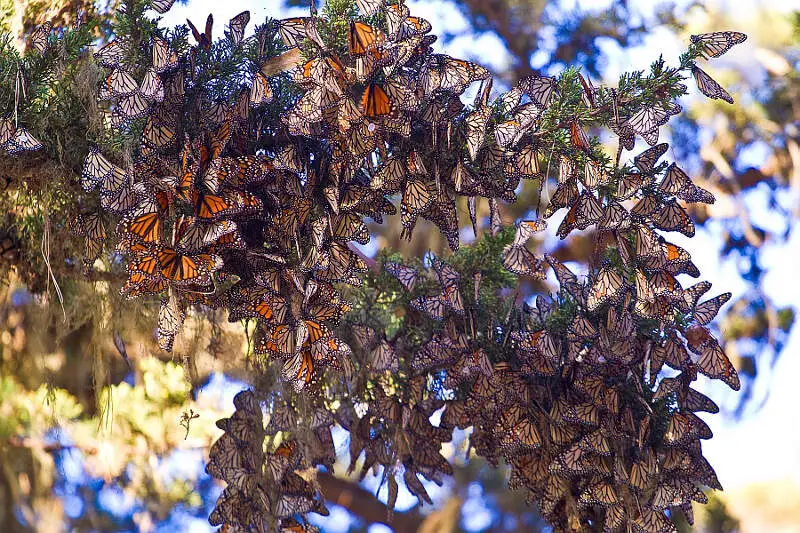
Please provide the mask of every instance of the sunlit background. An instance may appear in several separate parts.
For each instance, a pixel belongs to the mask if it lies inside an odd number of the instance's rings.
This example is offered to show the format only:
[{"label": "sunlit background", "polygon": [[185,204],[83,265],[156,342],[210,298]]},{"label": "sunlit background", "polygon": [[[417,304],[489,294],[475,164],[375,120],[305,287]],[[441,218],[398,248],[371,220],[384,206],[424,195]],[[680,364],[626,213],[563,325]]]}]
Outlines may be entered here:
[{"label": "sunlit background", "polygon": [[[703,449],[726,490],[721,497],[728,512],[740,521],[740,532],[800,532],[800,417],[797,410],[800,369],[800,329],[794,327],[779,353],[770,345],[757,345],[757,376],[744,404],[740,395],[701,377],[701,389],[721,405],[724,414],[705,417],[715,435]],[[645,68],[660,55],[673,64],[685,48],[690,34],[713,29],[736,29],[748,33],[749,39],[715,62],[711,71],[727,82],[742,109],[755,109],[762,105],[762,85],[783,68],[797,87],[798,35],[794,34],[795,46],[779,56],[775,51],[792,32],[789,14],[800,9],[800,2],[784,0],[717,2],[678,2],[675,14],[686,27],[678,36],[670,26],[655,24],[661,4],[642,0],[628,2],[638,18],[627,23],[648,27],[638,42],[624,48],[612,38],[597,40],[600,53],[593,82],[615,85],[620,72]],[[759,263],[764,272],[758,286],[775,308],[790,308],[800,314],[800,240],[797,215],[800,202],[800,158],[788,180],[791,185],[775,192],[766,182],[747,189],[728,210],[737,219],[737,210],[745,210],[749,223],[782,238],[767,239],[759,249]],[[442,36],[434,46],[439,52],[477,61],[501,74],[510,70],[514,61],[503,39],[494,31],[475,32],[461,5],[448,1],[407,1],[412,13],[430,20],[435,34]],[[202,471],[206,450],[199,445],[174,452],[169,459],[152,464],[167,485],[178,478],[196,486],[195,508],[175,509],[161,521],[149,524],[156,531],[213,531],[206,519],[220,490]],[[82,514],[88,489],[106,510],[120,516],[133,516],[147,506],[133,495],[98,480],[96,473],[88,474],[83,453],[67,449],[58,454],[59,480],[55,488],[69,517]],[[699,227],[694,239],[673,239],[688,250],[704,277],[714,281],[714,293],[731,291],[733,302],[754,290],[747,278],[748,259],[737,253],[720,255],[728,225],[714,220]],[[176,5],[160,22],[164,27],[183,23],[188,18],[198,26],[213,12],[220,33],[224,21],[248,8],[254,21],[307,14],[306,7],[288,7],[280,0],[263,0],[257,3],[244,0],[191,0],[187,5]],[[685,109],[706,106],[691,117],[701,126],[699,148],[679,144],[684,138],[677,133],[671,156],[695,173],[715,162],[714,154],[701,151],[718,132],[719,120],[694,88],[681,102]],[[474,478],[463,492],[461,529],[471,532],[488,531],[498,523],[497,505],[487,494],[487,485]],[[232,396],[247,385],[241,381],[212,372],[210,380],[199,392],[195,402],[222,417],[233,410]],[[777,147],[763,141],[748,144],[726,168],[718,160],[716,169],[724,181],[726,172],[744,173],[748,167],[760,168]],[[563,22],[579,11],[605,11],[612,1],[561,1],[548,2],[546,9],[550,20]],[[342,507],[330,505],[331,517],[315,520],[326,532],[335,533],[360,530],[358,520]],[[540,31],[539,49],[531,58],[530,67],[543,70],[554,53],[559,40],[554,26]],[[446,504],[454,490],[452,482],[441,487],[425,483],[438,507]],[[402,488],[397,509],[402,512],[416,505],[416,499]],[[464,465],[466,434],[448,450]],[[346,433],[333,433],[338,450],[347,449]],[[362,486],[375,493],[381,479],[369,477]],[[370,533],[391,532],[385,525],[362,525]],[[374,240],[364,251],[374,255],[382,241]],[[563,65],[550,65],[548,74],[556,74]],[[495,84],[495,91],[504,90],[503,82]],[[377,493],[385,501],[385,487]],[[561,214],[550,225],[557,228]]]}]

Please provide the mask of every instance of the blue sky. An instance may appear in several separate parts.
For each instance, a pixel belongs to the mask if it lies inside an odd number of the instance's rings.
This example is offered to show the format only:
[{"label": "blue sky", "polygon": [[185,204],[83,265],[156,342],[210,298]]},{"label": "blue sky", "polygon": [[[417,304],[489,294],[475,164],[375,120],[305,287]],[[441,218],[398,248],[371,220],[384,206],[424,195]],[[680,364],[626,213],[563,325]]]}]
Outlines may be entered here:
[{"label": "blue sky", "polygon": [[[800,328],[796,327],[775,368],[761,367],[756,398],[768,396],[761,409],[738,420],[722,415],[704,417],[716,435],[704,447],[707,456],[716,469],[725,489],[736,489],[756,482],[789,479],[800,487],[800,425],[796,424],[797,377],[800,373]],[[457,56],[476,59],[488,66],[501,68],[510,60],[502,42],[494,34],[470,35],[468,23],[452,3],[440,0],[408,1],[412,13],[430,19],[436,34],[446,31],[457,36],[444,46],[437,42],[440,50]],[[791,306],[800,314],[800,284],[797,280],[797,266],[800,262],[800,238],[797,226],[789,242],[781,244],[766,244],[761,262],[767,270],[763,285],[776,306]],[[221,35],[223,22],[245,9],[252,11],[251,27],[268,15],[277,18],[307,13],[304,9],[282,10],[280,0],[263,0],[257,3],[240,0],[193,0],[187,5],[176,5],[164,19],[164,24],[180,24],[189,16],[197,26],[212,11],[216,19],[215,35]],[[675,241],[689,250],[706,279],[714,280],[713,294],[728,291],[734,292],[733,301],[748,288],[739,277],[734,260],[719,262],[719,234],[712,226],[710,230],[701,228],[695,238]],[[686,44],[679,41],[667,30],[655,29],[642,46],[622,52],[615,44],[604,45],[603,50],[608,59],[605,75],[613,80],[620,71],[645,68],[661,53],[669,60],[675,60]],[[754,23],[747,18],[757,4],[785,11],[800,9],[800,1],[773,1],[740,0],[736,2],[705,2],[727,7],[726,11],[741,22],[741,28],[752,28]],[[771,215],[764,191],[758,189],[746,195],[745,205],[755,220],[769,227]],[[720,68],[738,62],[758,65],[753,56],[758,41],[752,39],[733,51],[716,65]],[[721,405],[731,408],[736,402],[735,394],[725,388],[706,381],[702,384]],[[608,1],[569,0],[559,2],[566,7],[577,5],[585,9],[607,6]],[[476,520],[476,527],[485,516],[477,503],[471,499],[465,507]],[[639,1],[634,3],[646,12],[654,2]],[[800,201],[796,196],[783,198],[786,204]],[[387,529],[375,525],[369,533],[378,533]],[[694,96],[684,102],[690,105]],[[545,38],[542,46],[549,46]]]}]

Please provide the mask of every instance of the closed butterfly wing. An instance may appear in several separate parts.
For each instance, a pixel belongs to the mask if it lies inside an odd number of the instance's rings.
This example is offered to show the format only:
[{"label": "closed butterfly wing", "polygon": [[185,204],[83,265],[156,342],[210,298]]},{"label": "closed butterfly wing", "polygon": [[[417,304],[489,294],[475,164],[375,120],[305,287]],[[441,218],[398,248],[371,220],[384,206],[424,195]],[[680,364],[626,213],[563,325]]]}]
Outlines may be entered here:
[{"label": "closed butterfly wing", "polygon": [[273,97],[273,92],[266,76],[264,76],[261,72],[257,72],[254,76],[250,92],[249,105],[252,107],[259,107],[272,101]]},{"label": "closed butterfly wing", "polygon": [[[140,86],[139,93],[146,99],[151,101],[162,102],[165,95],[165,91],[163,83],[157,72],[158,71],[153,68],[147,70]],[[128,112],[126,116],[131,116]]]},{"label": "closed butterfly wing", "polygon": [[30,46],[40,54],[44,54],[49,47],[48,40],[53,28],[52,22],[48,21],[37,27],[32,33],[28,41]]},{"label": "closed butterfly wing", "polygon": [[250,11],[243,11],[231,19],[229,23],[229,27],[228,38],[236,45],[240,45],[243,39],[246,27],[250,20]]},{"label": "closed butterfly wing", "polygon": [[478,109],[467,116],[464,121],[468,152],[474,162],[478,152],[484,143],[487,123],[492,113],[492,108],[488,106],[483,106]]},{"label": "closed butterfly wing", "polygon": [[732,294],[728,292],[719,295],[711,299],[696,305],[693,310],[692,315],[694,320],[701,325],[705,325],[711,322],[715,317],[722,306],[730,299]]},{"label": "closed butterfly wing", "polygon": [[692,68],[692,74],[699,90],[706,96],[711,99],[720,99],[733,105],[734,101],[732,97],[723,87],[704,71],[695,65]]},{"label": "closed butterfly wing", "polygon": [[306,37],[306,24],[308,18],[298,17],[279,20],[279,33],[284,44],[290,47],[298,47]]},{"label": "closed butterfly wing", "polygon": [[10,140],[6,143],[5,147],[9,154],[14,155],[28,151],[37,151],[43,147],[42,143],[38,140],[24,127],[19,127],[16,130]]},{"label": "closed butterfly wing", "polygon": [[660,209],[651,216],[654,225],[659,229],[667,231],[677,231],[689,237],[693,236],[695,232],[695,226],[685,209],[674,200],[670,200]]},{"label": "closed butterfly wing", "polygon": [[691,42],[700,46],[703,52],[710,57],[716,58],[724,54],[732,47],[743,42],[747,39],[747,35],[743,33],[732,31],[721,31],[719,32],[705,33],[691,36]]},{"label": "closed butterfly wing", "polygon": [[406,290],[413,291],[418,275],[417,270],[394,262],[386,262],[384,265],[385,270],[388,272],[400,282]]},{"label": "closed butterfly wing", "polygon": [[534,104],[543,109],[549,106],[553,97],[556,93],[556,79],[552,77],[545,77],[534,75],[520,81],[518,84],[522,91],[530,97]]},{"label": "closed butterfly wing", "polygon": [[121,61],[125,58],[126,50],[126,41],[119,39],[114,39],[98,50],[93,54],[95,58],[101,66],[109,68],[116,68],[120,66]]},{"label": "closed butterfly wing", "polygon": [[507,270],[519,275],[528,276],[537,279],[545,279],[545,274],[542,261],[535,257],[535,255],[523,246],[509,245],[503,250],[503,264]]},{"label": "closed butterfly wing", "polygon": [[366,86],[361,98],[361,110],[364,116],[370,118],[375,118],[385,116],[390,114],[392,110],[392,102],[383,88],[376,83],[371,83]]},{"label": "closed butterfly wing", "polygon": [[161,14],[163,14],[170,10],[176,0],[150,0],[150,6],[156,11]]},{"label": "closed butterfly wing", "polygon": [[375,14],[383,8],[385,4],[385,0],[356,0],[356,4],[361,14],[365,16],[370,16]]},{"label": "closed butterfly wing", "polygon": [[153,37],[152,42],[153,68],[159,74],[175,69],[179,64],[178,56],[166,41],[158,37]]},{"label": "closed butterfly wing", "polygon": [[598,308],[604,303],[608,301],[614,301],[618,298],[625,287],[625,283],[619,273],[612,268],[606,267],[598,272],[587,298],[587,308],[592,311]]},{"label": "closed butterfly wing", "polygon": [[644,151],[634,158],[634,165],[643,173],[651,171],[656,165],[658,161],[664,154],[668,150],[669,146],[667,143],[660,143]]},{"label": "closed butterfly wing", "polygon": [[161,349],[167,352],[171,352],[176,335],[182,326],[185,318],[185,313],[174,294],[172,294],[166,299],[162,300],[158,321],[158,342]]}]

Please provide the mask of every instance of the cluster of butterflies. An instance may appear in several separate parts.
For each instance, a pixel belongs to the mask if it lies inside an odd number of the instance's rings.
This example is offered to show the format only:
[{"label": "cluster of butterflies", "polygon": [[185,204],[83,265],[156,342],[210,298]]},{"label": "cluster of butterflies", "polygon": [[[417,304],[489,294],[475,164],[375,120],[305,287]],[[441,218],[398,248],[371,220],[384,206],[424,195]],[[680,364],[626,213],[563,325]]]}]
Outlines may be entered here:
[{"label": "cluster of butterflies", "polygon": [[[740,380],[707,326],[730,294],[697,303],[711,285],[705,281],[685,290],[675,283],[669,293],[682,301],[674,309],[682,318],[654,320],[637,312],[637,300],[648,298],[632,283],[618,299],[595,300],[600,274],[582,280],[553,256],[545,255],[543,268],[553,268],[560,287],[555,298],[538,296],[534,307],[513,308],[506,317],[481,315],[481,273],[471,275],[473,287],[464,287],[454,266],[432,256],[430,269],[421,270],[392,261],[382,265],[408,295],[393,312],[411,326],[437,323],[420,345],[398,334],[389,338],[374,322],[349,324],[355,356],[372,377],[371,398],[354,428],[347,426],[356,442],[351,461],[366,451],[362,474],[376,463],[383,467],[391,492],[392,477],[408,470],[437,482],[449,470],[439,453],[440,443],[451,439],[453,428],[472,429],[470,443],[475,452],[496,466],[502,458],[511,468],[510,488],[525,490],[556,529],[659,532],[676,531],[670,517],[678,508],[692,521],[691,501],[706,502],[704,488],[722,489],[715,473],[701,452],[700,440],[711,438],[711,431],[696,412],[719,412],[713,401],[690,386],[700,372],[738,389]],[[519,224],[513,241],[502,254],[524,242],[544,225],[529,221]],[[681,258],[685,266],[691,261],[685,251],[663,242],[661,264]],[[407,475],[403,479],[422,503],[430,499]],[[439,425],[430,426],[430,414],[445,406]],[[663,288],[661,279],[650,279],[649,290],[659,293]],[[395,379],[406,380],[398,393]],[[428,469],[414,470],[419,463]]]},{"label": "cluster of butterflies", "polygon": [[[229,21],[224,50],[212,39],[213,19],[210,15],[202,32],[189,22],[195,46],[175,48],[164,34],[153,35],[136,47],[119,37],[93,55],[105,71],[97,93],[111,130],[137,138],[133,156],[126,159],[91,148],[81,171],[81,187],[99,198],[100,210],[82,212],[75,227],[85,239],[84,260],[90,268],[111,240],[127,267],[123,295],[161,299],[157,340],[169,351],[191,305],[226,309],[231,320],[256,320],[256,356],[280,363],[288,397],[323,398],[329,369],[355,384],[366,401],[362,410],[346,403],[332,415],[321,406],[309,420],[292,414],[293,406],[272,400],[272,418],[265,429],[255,393],[237,395],[236,414],[219,423],[225,433],[212,449],[208,473],[229,483],[211,519],[234,531],[263,526],[267,517],[279,518],[283,532],[313,531],[299,515],[324,511],[318,490],[297,472],[318,465],[332,466],[335,455],[329,430],[335,421],[351,432],[351,457],[366,456],[361,473],[383,466],[390,493],[397,495],[398,475],[421,501],[431,501],[419,477],[439,482],[453,470],[439,451],[456,427],[474,427],[471,442],[477,453],[496,463],[501,457],[513,466],[512,487],[525,487],[554,525],[576,528],[602,523],[610,530],[670,531],[665,511],[705,498],[697,486],[719,486],[698,442],[711,434],[695,411],[717,411],[714,403],[689,386],[699,372],[738,389],[737,373],[707,326],[730,294],[698,302],[711,286],[703,281],[684,290],[675,276],[700,274],[686,251],[666,240],[658,231],[694,235],[694,224],[681,203],[715,200],[675,164],[659,163],[668,146],[658,143],[659,128],[681,108],[669,98],[644,106],[580,77],[585,116],[606,114],[622,148],[633,150],[637,135],[652,146],[621,168],[604,164],[578,118],[554,116],[564,89],[556,78],[532,75],[491,101],[491,75],[480,65],[432,52],[431,25],[400,1],[356,0],[360,15],[342,25],[318,14],[270,22],[245,39],[248,11]],[[481,272],[462,273],[438,257],[425,274],[398,262],[383,265],[411,297],[400,317],[433,329],[421,345],[387,333],[374,323],[339,325],[352,308],[342,295],[342,285],[361,286],[367,265],[350,244],[370,242],[365,218],[380,222],[397,211],[390,198],[398,195],[403,235],[409,239],[420,217],[435,223],[455,251],[460,243],[456,197],[465,196],[470,222],[478,234],[478,199],[488,199],[492,231],[500,229],[499,201],[513,202],[521,179],[548,180],[552,166],[557,184],[541,219],[523,221],[498,260],[514,274],[543,279],[550,266],[561,284],[557,301],[540,298],[535,309],[511,309],[517,321],[480,315]],[[585,283],[552,257],[537,258],[527,244],[562,207],[567,212],[556,232],[561,238],[594,227],[596,243],[611,251],[594,264]],[[283,56],[263,57],[229,98],[213,96],[199,64],[253,43],[284,51]],[[40,143],[8,116],[0,118],[0,144],[11,153],[40,148]],[[734,31],[692,36],[693,47],[708,57],[718,57],[746,37]],[[694,63],[688,66],[704,95],[731,102],[730,95]],[[312,431],[265,449],[263,439],[292,434],[301,427]],[[44,27],[32,44],[38,53],[46,52],[52,27]],[[289,83],[300,91],[296,100],[275,96]],[[472,107],[461,102],[469,86],[480,84]],[[175,0],[153,0],[151,7],[164,14]],[[273,68],[279,57],[292,57],[289,71]],[[659,375],[664,364],[681,373],[671,379]],[[445,405],[441,424],[433,426],[430,415]],[[571,325],[563,328],[563,303],[569,303]]]},{"label": "cluster of butterflies", "polygon": [[[237,394],[234,399],[235,411],[231,417],[217,421],[217,426],[225,432],[212,446],[206,469],[210,475],[227,483],[209,520],[212,525],[222,525],[225,532],[271,531],[277,521],[279,533],[317,533],[319,529],[298,519],[297,515],[311,512],[328,515],[319,487],[301,475],[304,470],[321,465],[331,468],[335,455],[330,428],[332,420],[329,414],[309,421],[312,432],[302,440],[291,438],[275,440],[276,433],[295,429],[296,420],[287,410],[285,417],[279,417],[277,408],[265,428],[259,400],[252,391],[246,390]],[[267,452],[262,446],[268,436],[271,444]]]},{"label": "cluster of butterflies", "polygon": [[[27,152],[39,151],[44,145],[25,127],[19,125],[17,109],[12,113],[0,114],[0,147],[10,155],[15,156]],[[53,24],[48,21],[35,28],[29,36],[25,53],[25,58],[32,56],[43,56],[53,47]],[[15,83],[15,105],[19,106],[21,100],[27,98],[26,81],[19,71]],[[82,24],[80,17],[76,22],[76,28]]]}]

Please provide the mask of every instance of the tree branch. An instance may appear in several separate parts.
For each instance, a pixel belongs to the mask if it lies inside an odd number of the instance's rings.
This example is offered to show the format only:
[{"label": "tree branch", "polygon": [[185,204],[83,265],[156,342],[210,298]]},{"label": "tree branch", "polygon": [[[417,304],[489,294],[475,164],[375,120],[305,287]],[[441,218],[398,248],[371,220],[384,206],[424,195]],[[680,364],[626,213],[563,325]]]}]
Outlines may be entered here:
[{"label": "tree branch", "polygon": [[372,493],[349,480],[338,478],[327,472],[318,472],[317,480],[327,501],[343,507],[356,516],[362,519],[367,523],[381,523],[398,532],[407,533],[416,532],[423,523],[423,518],[416,509],[404,512],[393,512]]}]

